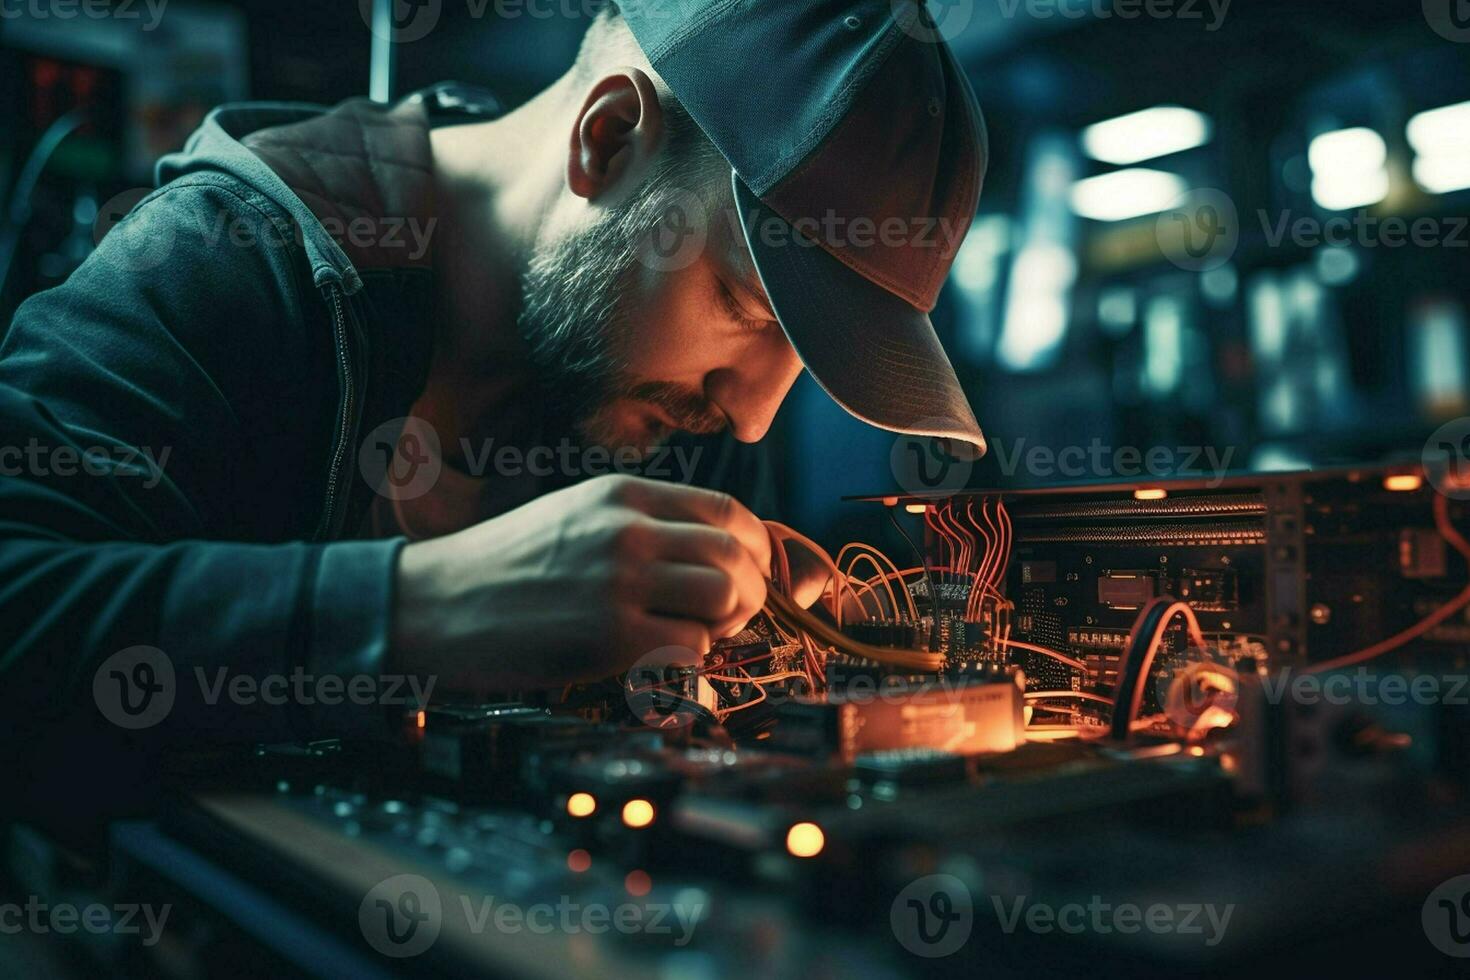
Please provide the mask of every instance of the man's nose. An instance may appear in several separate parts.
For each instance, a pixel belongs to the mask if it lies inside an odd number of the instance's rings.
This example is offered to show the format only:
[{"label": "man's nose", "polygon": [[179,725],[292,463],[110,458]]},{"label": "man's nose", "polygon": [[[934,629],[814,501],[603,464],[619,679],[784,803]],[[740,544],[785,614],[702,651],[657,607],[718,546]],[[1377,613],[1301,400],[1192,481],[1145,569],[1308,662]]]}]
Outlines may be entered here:
[{"label": "man's nose", "polygon": [[741,442],[751,443],[759,441],[766,433],[779,407],[802,370],[802,364],[785,335],[776,330],[771,343],[765,344],[757,351],[744,351],[736,364],[711,372],[706,381],[706,395],[728,418],[732,434]]}]

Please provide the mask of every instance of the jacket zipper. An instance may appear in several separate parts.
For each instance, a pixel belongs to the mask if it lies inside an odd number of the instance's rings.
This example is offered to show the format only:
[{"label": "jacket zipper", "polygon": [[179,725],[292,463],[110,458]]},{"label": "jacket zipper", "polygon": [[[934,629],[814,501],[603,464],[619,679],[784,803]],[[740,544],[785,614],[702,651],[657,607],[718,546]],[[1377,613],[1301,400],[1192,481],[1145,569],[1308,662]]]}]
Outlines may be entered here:
[{"label": "jacket zipper", "polygon": [[348,351],[347,332],[339,288],[329,285],[328,290],[333,310],[333,331],[343,389],[343,399],[340,426],[333,449],[331,466],[328,476],[325,506],[317,532],[318,540],[328,538],[336,527],[337,500],[341,478],[341,469],[347,453],[347,445],[353,424],[355,407],[355,395],[352,365]]}]

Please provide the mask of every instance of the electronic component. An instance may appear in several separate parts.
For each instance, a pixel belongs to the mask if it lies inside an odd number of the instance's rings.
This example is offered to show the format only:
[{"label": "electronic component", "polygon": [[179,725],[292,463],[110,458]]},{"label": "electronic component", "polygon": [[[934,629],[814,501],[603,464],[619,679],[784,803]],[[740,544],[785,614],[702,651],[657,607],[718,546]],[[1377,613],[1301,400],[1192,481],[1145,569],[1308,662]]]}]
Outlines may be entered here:
[{"label": "electronic component", "polygon": [[992,679],[963,679],[950,683],[890,684],[862,692],[855,689],[821,699],[797,698],[781,707],[766,747],[824,757],[831,756],[850,763],[861,755],[901,749],[937,749],[955,754],[1012,751],[1024,737],[1022,687],[1025,678],[1017,671]]}]

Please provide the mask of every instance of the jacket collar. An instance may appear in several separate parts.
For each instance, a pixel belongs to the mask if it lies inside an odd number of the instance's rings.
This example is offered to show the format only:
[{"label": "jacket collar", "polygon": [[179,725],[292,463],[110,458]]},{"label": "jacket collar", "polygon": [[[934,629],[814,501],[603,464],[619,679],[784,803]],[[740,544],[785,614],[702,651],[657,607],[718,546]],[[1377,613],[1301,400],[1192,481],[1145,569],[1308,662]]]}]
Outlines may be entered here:
[{"label": "jacket collar", "polygon": [[198,170],[230,173],[285,210],[299,229],[315,285],[337,282],[348,296],[362,288],[361,269],[432,267],[432,252],[415,247],[416,241],[429,241],[436,222],[429,118],[421,93],[387,106],[356,98],[332,108],[300,103],[244,103],[221,106],[211,112],[181,152],[162,157],[156,170],[159,184]]}]

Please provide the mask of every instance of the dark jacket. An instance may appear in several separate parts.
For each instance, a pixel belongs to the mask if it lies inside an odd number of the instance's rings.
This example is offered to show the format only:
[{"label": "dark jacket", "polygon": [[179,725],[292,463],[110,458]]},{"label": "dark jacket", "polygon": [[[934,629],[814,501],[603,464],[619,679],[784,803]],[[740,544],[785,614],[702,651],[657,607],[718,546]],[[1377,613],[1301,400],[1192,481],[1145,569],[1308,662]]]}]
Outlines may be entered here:
[{"label": "dark jacket", "polygon": [[[230,680],[381,674],[390,626],[395,562],[403,539],[341,541],[360,527],[374,493],[357,466],[357,441],[381,422],[404,416],[425,383],[431,349],[431,270],[425,256],[391,242],[392,222],[433,215],[429,96],[413,97],[389,109],[358,100],[331,110],[279,103],[226,107],[213,111],[182,152],[159,162],[157,188],[132,210],[63,286],[29,299],[18,310],[0,346],[0,683],[11,720],[28,735],[6,741],[27,769],[60,744],[133,751],[212,733],[259,742],[388,733],[390,711],[349,699],[238,699],[214,690],[222,667]],[[160,723],[136,732],[108,724],[93,692],[99,665],[119,651],[142,645],[161,649],[174,669],[174,704]],[[352,235],[353,221],[367,220],[376,233]]]}]

